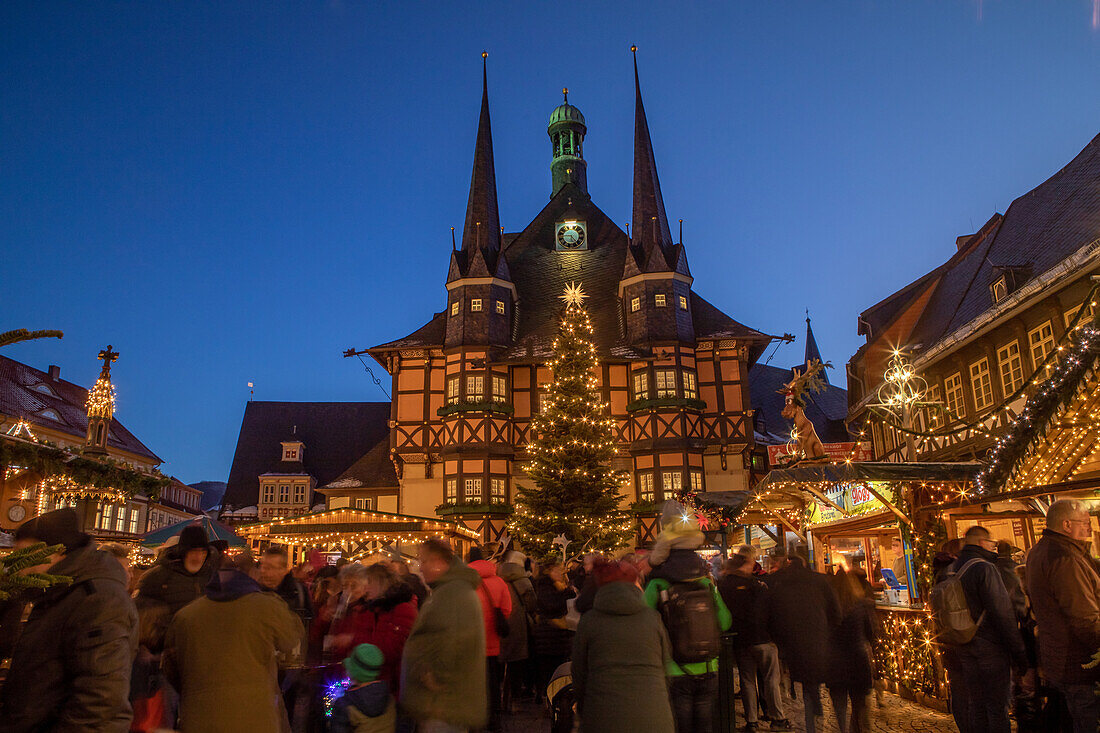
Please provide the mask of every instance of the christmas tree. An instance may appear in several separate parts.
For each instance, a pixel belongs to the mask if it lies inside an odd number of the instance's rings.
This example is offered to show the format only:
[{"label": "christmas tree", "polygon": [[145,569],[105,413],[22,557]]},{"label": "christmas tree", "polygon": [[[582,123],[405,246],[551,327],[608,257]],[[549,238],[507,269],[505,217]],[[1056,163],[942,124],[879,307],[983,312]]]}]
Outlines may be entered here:
[{"label": "christmas tree", "polygon": [[37,572],[25,572],[30,568],[49,563],[52,555],[65,549],[60,545],[48,546],[44,543],[37,543],[20,549],[15,550],[0,560],[0,601],[6,600],[24,590],[32,588],[45,588],[55,584],[66,584],[72,582],[70,577]]},{"label": "christmas tree", "polygon": [[621,499],[618,489],[627,480],[624,473],[613,470],[609,464],[614,455],[613,424],[607,405],[600,401],[596,383],[597,351],[592,341],[593,329],[583,302],[585,296],[579,284],[568,285],[562,298],[565,304],[551,362],[552,379],[542,413],[533,417],[534,438],[528,449],[534,457],[525,470],[535,486],[519,488],[515,510],[508,529],[526,551],[537,559],[552,557],[563,559],[592,551],[605,551],[626,545],[632,532],[628,518],[618,510]]}]

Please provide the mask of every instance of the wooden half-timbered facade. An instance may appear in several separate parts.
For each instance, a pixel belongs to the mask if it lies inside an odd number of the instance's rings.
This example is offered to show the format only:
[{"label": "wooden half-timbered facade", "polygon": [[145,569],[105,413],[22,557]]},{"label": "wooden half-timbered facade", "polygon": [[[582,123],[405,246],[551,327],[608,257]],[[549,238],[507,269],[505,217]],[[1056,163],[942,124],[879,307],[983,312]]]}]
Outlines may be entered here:
[{"label": "wooden half-timbered facade", "polygon": [[1073,343],[1074,331],[1090,323],[1096,301],[1093,278],[1100,274],[1100,135],[1095,138],[1070,162],[1039,186],[1013,201],[1004,214],[995,214],[979,231],[957,238],[956,251],[948,261],[860,314],[858,331],[868,340],[847,364],[851,424],[866,424],[893,349],[903,350],[921,380],[925,403],[911,416],[912,440],[885,421],[870,421],[868,433],[876,460],[951,461],[981,459],[1016,420],[1027,400],[1057,367],[1059,355]]},{"label": "wooden half-timbered facade", "polygon": [[587,130],[581,111],[566,102],[553,111],[548,129],[552,150],[552,193],[549,203],[519,232],[505,233],[499,221],[487,88],[484,89],[465,224],[450,255],[445,308],[412,334],[367,350],[392,376],[389,452],[399,482],[397,512],[407,515],[457,517],[491,541],[499,536],[528,458],[532,417],[542,409],[564,286],[573,281],[583,286],[599,352],[598,387],[614,418],[619,468],[629,472],[630,484],[623,487],[624,503],[644,517],[638,541],[651,540],[656,506],[685,486],[710,491],[748,488],[753,479],[753,427],[748,371],[772,338],[738,322],[695,293],[684,243],[673,239],[663,203],[648,126],[636,75],[633,206],[629,236],[590,199],[582,144]]}]

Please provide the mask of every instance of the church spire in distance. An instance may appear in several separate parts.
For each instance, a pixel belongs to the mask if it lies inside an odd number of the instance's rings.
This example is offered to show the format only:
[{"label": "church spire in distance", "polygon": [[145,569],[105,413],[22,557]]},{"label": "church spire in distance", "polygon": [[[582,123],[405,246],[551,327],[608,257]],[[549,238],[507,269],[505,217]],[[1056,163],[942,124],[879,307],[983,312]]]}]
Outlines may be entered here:
[{"label": "church spire in distance", "polygon": [[494,253],[500,249],[500,228],[487,85],[487,52],[483,52],[483,92],[466,215],[461,242],[461,249],[472,253],[480,247]]},{"label": "church spire in distance", "polygon": [[[814,361],[823,361],[814,335],[812,329],[811,320],[807,309],[806,316],[806,339],[804,364],[808,365]],[[825,383],[829,383],[827,371],[823,369],[820,374]]]},{"label": "church spire in distance", "polygon": [[643,254],[647,270],[667,270],[667,264],[663,260],[658,268],[652,260],[658,252],[664,260],[672,246],[672,240],[661,191],[649,129],[641,93],[636,54],[637,46],[631,46],[633,56],[636,98],[635,117],[632,234],[633,241]]}]

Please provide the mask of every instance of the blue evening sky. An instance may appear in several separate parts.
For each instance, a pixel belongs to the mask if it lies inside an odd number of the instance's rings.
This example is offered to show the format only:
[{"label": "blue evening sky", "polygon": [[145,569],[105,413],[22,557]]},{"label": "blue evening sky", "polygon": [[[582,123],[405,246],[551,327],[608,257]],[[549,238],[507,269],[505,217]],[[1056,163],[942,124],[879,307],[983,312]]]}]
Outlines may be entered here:
[{"label": "blue evening sky", "polygon": [[110,342],[122,355],[115,368],[119,416],[185,482],[226,479],[251,380],[258,400],[385,400],[357,360],[340,357],[344,348],[370,346],[408,334],[442,308],[451,227],[463,221],[479,102],[481,51],[487,49],[501,220],[509,232],[525,226],[549,198],[549,145],[544,125],[564,85],[587,118],[589,187],[595,201],[617,222],[630,220],[633,93],[629,46],[637,42],[642,83],[669,219],[681,219],[697,291],[745,324],[770,333],[796,332],[800,341],[780,349],[772,363],[800,362],[806,307],[836,383],[857,347],[856,314],[952,255],[954,242],[1069,161],[1100,129],[1100,31],[1094,27],[1094,0],[996,0],[658,3],[522,2],[61,2],[8,0],[0,9],[0,328],[61,328],[66,338],[7,348],[4,354],[89,386],[97,374],[96,351]]}]

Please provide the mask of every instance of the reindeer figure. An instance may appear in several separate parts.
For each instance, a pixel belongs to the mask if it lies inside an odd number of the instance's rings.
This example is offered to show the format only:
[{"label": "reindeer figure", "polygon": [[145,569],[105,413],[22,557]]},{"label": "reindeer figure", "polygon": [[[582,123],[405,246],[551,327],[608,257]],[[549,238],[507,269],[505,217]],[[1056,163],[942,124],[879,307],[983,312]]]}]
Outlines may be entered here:
[{"label": "reindeer figure", "polygon": [[816,359],[808,362],[804,373],[800,373],[798,369],[793,370],[793,379],[777,392],[785,396],[785,406],[781,413],[783,417],[793,421],[797,447],[796,451],[792,451],[793,463],[801,461],[820,462],[827,460],[827,455],[812,423],[805,415],[804,410],[805,404],[804,395],[810,392],[821,392],[825,387],[820,375],[825,367],[832,367],[831,363],[823,363]]}]

